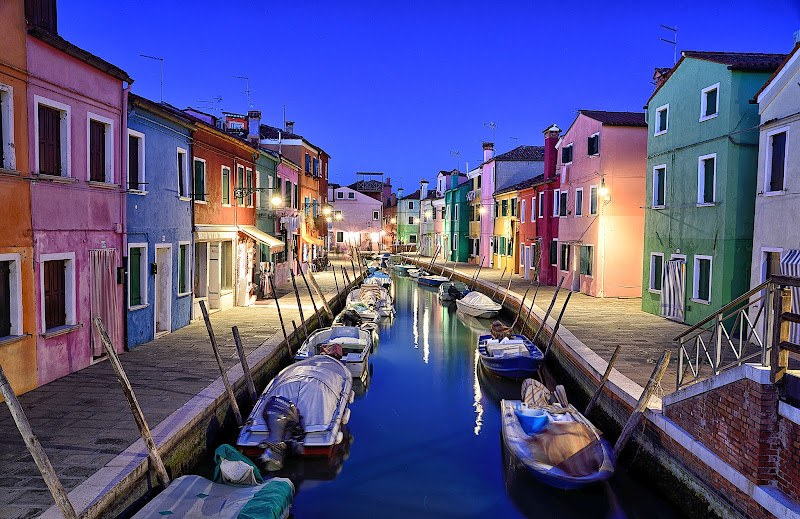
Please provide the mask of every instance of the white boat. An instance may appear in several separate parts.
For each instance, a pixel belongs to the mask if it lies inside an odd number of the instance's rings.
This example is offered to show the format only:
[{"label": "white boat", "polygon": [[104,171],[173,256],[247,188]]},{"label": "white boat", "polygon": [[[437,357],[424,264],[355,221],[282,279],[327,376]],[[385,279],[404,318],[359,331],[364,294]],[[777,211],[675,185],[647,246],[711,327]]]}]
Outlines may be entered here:
[{"label": "white boat", "polygon": [[269,383],[260,397],[241,430],[237,440],[237,446],[243,454],[260,459],[266,466],[267,470],[279,470],[283,465],[283,458],[287,451],[306,456],[330,456],[335,446],[345,438],[340,428],[349,421],[349,403],[353,402],[352,376],[343,363],[327,355],[317,355],[286,367]]},{"label": "white boat", "polygon": [[477,291],[471,291],[462,298],[455,301],[458,309],[470,316],[481,318],[494,318],[502,308],[501,304],[496,303],[489,297]]},{"label": "white boat", "polygon": [[461,298],[469,292],[469,289],[465,283],[457,281],[448,281],[439,285],[438,292],[439,296],[442,301],[453,301]]},{"label": "white boat", "polygon": [[377,285],[364,284],[360,288],[352,290],[348,295],[346,301],[348,305],[353,303],[360,302],[375,310],[380,317],[389,317],[395,314],[392,298],[388,290]]},{"label": "white boat", "polygon": [[345,310],[352,310],[357,313],[360,318],[365,321],[369,322],[373,322],[377,320],[379,316],[377,311],[371,308],[367,305],[359,301],[355,301],[357,302],[348,303]]},{"label": "white boat", "polygon": [[337,326],[319,329],[309,335],[295,355],[295,361],[301,361],[317,355],[325,354],[339,356],[346,366],[353,378],[360,379],[364,376],[367,370],[369,355],[372,349],[372,334],[357,327],[347,326]]},{"label": "white boat", "polygon": [[410,264],[393,264],[392,267],[396,270],[400,272],[406,272],[410,269],[416,269],[417,267],[416,265]]}]

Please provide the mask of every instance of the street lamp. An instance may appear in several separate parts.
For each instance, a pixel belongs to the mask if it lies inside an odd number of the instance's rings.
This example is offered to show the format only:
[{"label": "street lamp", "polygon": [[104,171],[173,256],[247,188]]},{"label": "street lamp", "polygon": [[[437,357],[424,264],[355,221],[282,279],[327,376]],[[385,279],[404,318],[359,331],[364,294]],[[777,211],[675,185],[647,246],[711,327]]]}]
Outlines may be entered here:
[{"label": "street lamp", "polygon": [[602,179],[601,177],[601,184],[598,192],[599,192],[600,195],[605,197],[608,193],[609,191],[606,185],[603,177]]},{"label": "street lamp", "polygon": [[425,213],[424,212],[426,218],[431,218],[432,214],[433,213],[429,210],[426,210]]},{"label": "street lamp", "polygon": [[336,213],[335,215],[335,219],[338,220],[342,220],[342,214],[340,213]]},{"label": "street lamp", "polygon": [[327,206],[323,208],[323,214],[327,216],[328,215],[331,213],[331,208]]},{"label": "street lamp", "polygon": [[282,202],[282,198],[278,196],[274,196],[271,200],[271,202],[274,207],[278,207],[281,206]]},{"label": "street lamp", "polygon": [[390,223],[392,224],[396,224],[396,217],[395,219],[394,217],[390,219]]},{"label": "street lamp", "polygon": [[479,212],[481,215],[486,214],[487,211],[485,207],[480,205]]},{"label": "street lamp", "polygon": [[414,217],[414,222],[415,224],[419,224],[420,222],[420,218],[418,217]]}]

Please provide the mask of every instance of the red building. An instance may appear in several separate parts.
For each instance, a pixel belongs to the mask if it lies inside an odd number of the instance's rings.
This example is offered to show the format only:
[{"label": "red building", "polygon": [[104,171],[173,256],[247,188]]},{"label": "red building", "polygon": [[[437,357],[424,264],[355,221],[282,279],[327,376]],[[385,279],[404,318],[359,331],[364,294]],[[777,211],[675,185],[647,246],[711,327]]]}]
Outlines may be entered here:
[{"label": "red building", "polygon": [[[531,206],[535,211],[535,233],[537,247],[531,249],[531,257],[539,256],[539,270],[538,274],[540,283],[550,285],[558,285],[558,235],[559,217],[554,214],[554,193],[559,189],[561,180],[556,173],[557,155],[557,150],[556,146],[559,140],[561,130],[555,124],[543,131],[545,138],[545,170],[542,178],[530,188],[532,193],[526,190],[526,194],[531,197]],[[530,242],[529,235],[526,242]]]}]

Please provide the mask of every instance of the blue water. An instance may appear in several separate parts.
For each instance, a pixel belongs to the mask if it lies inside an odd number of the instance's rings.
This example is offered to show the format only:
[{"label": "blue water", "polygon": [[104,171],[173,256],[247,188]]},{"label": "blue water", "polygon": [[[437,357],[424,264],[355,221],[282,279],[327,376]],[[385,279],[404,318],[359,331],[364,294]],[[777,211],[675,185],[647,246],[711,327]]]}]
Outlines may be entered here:
[{"label": "blue water", "polygon": [[395,277],[393,288],[397,313],[393,323],[381,326],[380,343],[371,357],[371,377],[351,406],[350,435],[332,460],[288,461],[284,474],[296,481],[297,493],[292,511],[295,518],[416,518],[469,517],[510,518],[533,517],[679,517],[670,505],[619,470],[608,486],[574,492],[559,491],[539,484],[529,474],[506,459],[501,440],[499,402],[501,398],[519,399],[519,384],[485,374],[476,362],[475,345],[478,333],[485,333],[491,321],[459,318],[455,308],[441,305],[433,288],[421,287],[408,277]]}]

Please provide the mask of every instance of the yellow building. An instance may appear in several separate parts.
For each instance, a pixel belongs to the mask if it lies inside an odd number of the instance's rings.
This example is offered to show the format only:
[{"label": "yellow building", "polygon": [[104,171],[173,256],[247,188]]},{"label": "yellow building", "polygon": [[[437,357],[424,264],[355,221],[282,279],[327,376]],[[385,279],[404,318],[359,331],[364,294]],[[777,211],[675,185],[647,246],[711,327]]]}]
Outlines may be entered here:
[{"label": "yellow building", "polygon": [[493,268],[501,270],[505,269],[507,273],[519,273],[518,241],[519,227],[519,213],[518,190],[514,187],[495,192],[494,223],[494,231],[492,247],[492,264]]}]

